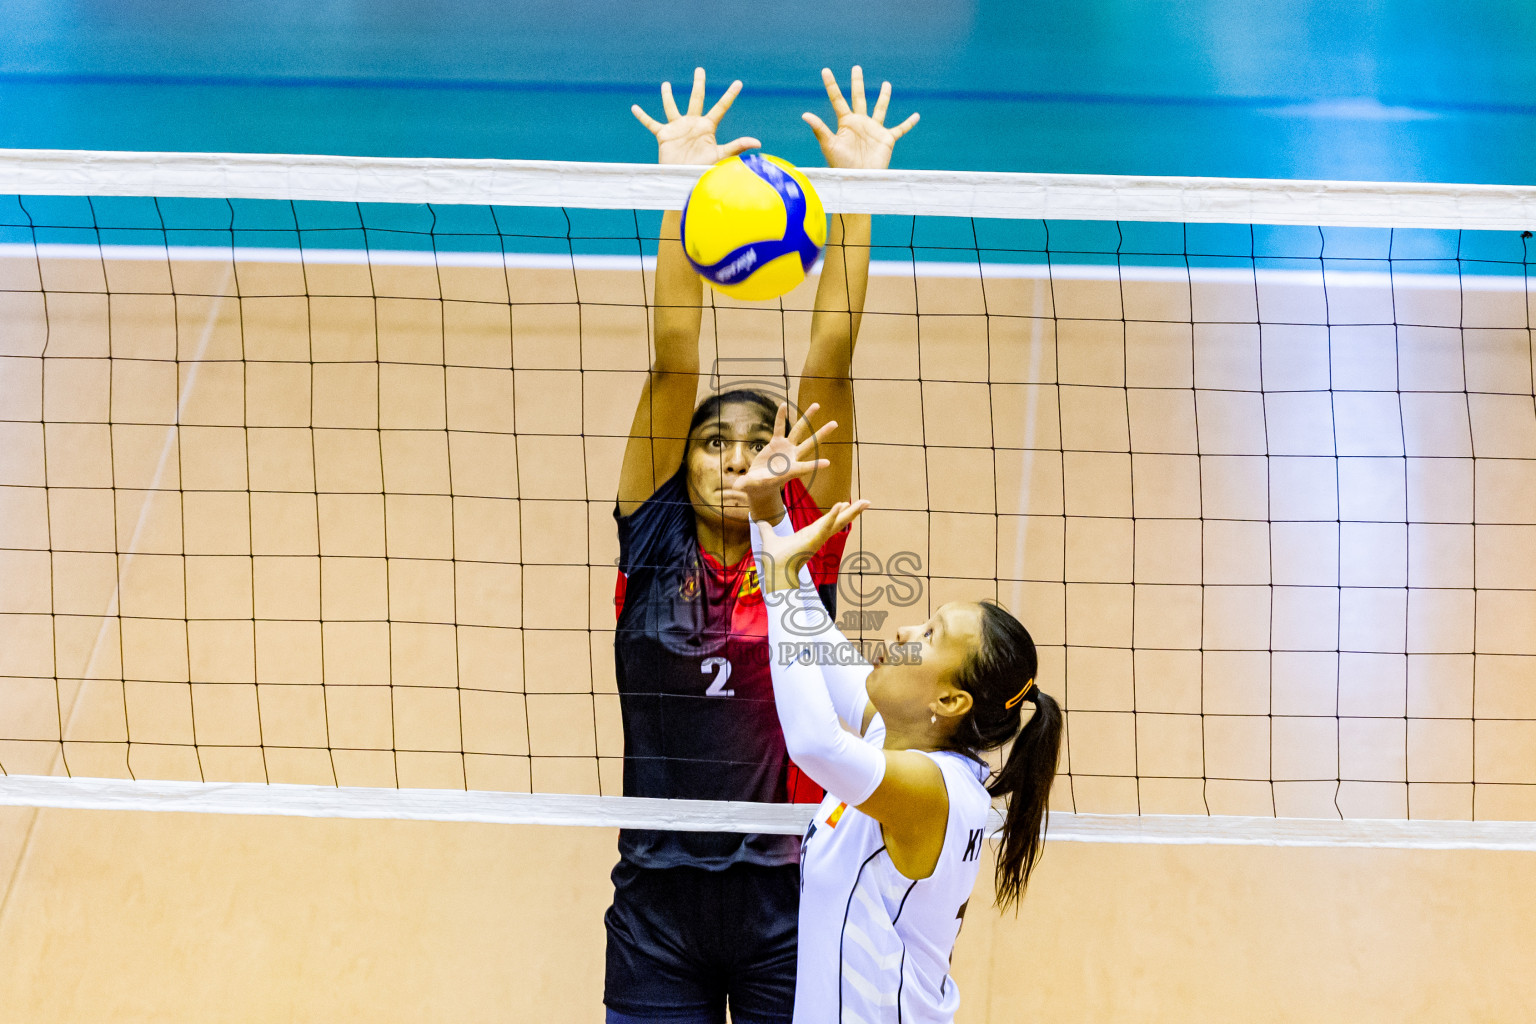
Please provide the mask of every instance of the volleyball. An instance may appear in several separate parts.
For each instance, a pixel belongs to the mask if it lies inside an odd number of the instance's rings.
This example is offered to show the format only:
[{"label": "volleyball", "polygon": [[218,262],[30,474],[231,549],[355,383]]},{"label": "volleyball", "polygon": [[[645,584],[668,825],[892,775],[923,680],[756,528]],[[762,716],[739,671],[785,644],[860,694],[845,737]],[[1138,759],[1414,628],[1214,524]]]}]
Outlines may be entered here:
[{"label": "volleyball", "polygon": [[789,292],[803,281],[825,244],[827,229],[826,214],[812,185],[799,170],[786,161],[761,153],[751,153],[723,160],[701,175],[684,206],[681,233],[685,254],[697,272],[717,290],[732,297],[750,301],[772,300]]}]

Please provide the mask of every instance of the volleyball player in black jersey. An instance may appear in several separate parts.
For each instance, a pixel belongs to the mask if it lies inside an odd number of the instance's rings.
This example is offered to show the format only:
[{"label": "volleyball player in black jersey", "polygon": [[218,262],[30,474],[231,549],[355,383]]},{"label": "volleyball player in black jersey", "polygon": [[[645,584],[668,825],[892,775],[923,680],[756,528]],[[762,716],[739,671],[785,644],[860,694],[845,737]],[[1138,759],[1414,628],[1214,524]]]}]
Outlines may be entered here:
[{"label": "volleyball player in black jersey", "polygon": [[[778,401],[747,389],[715,394],[698,406],[702,282],[687,263],[679,239],[679,212],[667,212],[662,221],[655,281],[654,361],[640,396],[624,457],[615,512],[620,541],[615,654],[625,738],[624,792],[635,797],[819,802],[822,793],[789,764],[773,701],[766,618],[751,552],[747,503],[733,486],[772,436]],[[609,913],[605,1002],[610,1023],[720,1024],[728,1002],[735,1024],[762,1024],[791,1020],[795,974],[799,841],[796,837],[623,829]],[[832,216],[798,400],[806,414],[853,424],[851,364],[867,287],[870,217]],[[896,140],[916,123],[916,114],[892,129],[883,126],[890,85],[868,111],[860,68],[853,68],[851,106],[828,70],[822,75],[838,121],[835,133],[812,114],[804,115],[832,167],[885,168]],[[706,114],[704,70],[697,69],[686,113],[677,109],[668,82],[661,85],[666,124],[634,108],[635,116],[656,136],[661,163],[709,165],[760,144],[750,137],[718,145],[714,133],[742,85],[736,81]],[[821,509],[850,497],[852,444],[827,445],[828,466],[807,486],[791,480],[783,499],[797,528],[818,519]],[[839,535],[809,565],[828,608],[834,608],[837,568],[845,535]]]}]

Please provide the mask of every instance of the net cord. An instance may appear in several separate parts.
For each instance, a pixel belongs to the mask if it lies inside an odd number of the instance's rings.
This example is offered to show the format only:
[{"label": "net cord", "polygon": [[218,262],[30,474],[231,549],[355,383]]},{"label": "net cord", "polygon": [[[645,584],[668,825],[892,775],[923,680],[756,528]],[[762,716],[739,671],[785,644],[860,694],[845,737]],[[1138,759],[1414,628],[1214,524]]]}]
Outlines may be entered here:
[{"label": "net cord", "polygon": [[[75,778],[12,775],[0,777],[0,805],[86,810],[212,813],[340,819],[383,819],[495,824],[698,830],[742,828],[765,834],[802,834],[816,805],[655,799],[635,797],[317,786],[309,785]],[[1058,810],[1051,815],[1048,839],[1053,842],[1478,850],[1536,852],[1536,822],[1369,819],[1345,820],[1224,816],[1081,814]],[[1003,819],[995,808],[990,819],[994,836]]]},{"label": "net cord", "polygon": [[[1536,230],[1536,186],[903,170],[878,171],[805,168],[828,212],[993,218],[1489,230]],[[552,161],[397,158],[335,156],[0,149],[0,194],[187,197],[656,210],[679,209],[699,174],[698,167]]]}]

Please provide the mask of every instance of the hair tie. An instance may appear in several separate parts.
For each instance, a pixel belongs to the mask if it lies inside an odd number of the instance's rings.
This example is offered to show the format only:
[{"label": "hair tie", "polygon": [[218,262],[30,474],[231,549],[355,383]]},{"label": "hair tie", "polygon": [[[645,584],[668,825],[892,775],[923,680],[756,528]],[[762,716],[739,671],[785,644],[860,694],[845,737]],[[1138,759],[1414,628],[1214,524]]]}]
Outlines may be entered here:
[{"label": "hair tie", "polygon": [[1010,709],[1014,707],[1025,698],[1025,697],[1035,685],[1035,681],[1032,677],[1020,691],[1005,703],[1005,708]]}]

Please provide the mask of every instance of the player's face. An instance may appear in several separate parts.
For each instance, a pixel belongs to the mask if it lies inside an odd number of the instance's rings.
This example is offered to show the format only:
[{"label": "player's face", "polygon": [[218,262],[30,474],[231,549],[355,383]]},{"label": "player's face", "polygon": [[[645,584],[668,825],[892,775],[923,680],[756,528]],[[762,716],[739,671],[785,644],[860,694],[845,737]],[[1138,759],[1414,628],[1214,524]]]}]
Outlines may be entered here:
[{"label": "player's face", "polygon": [[690,498],[697,514],[745,527],[748,522],[748,505],[734,495],[723,494],[735,487],[736,481],[748,471],[754,458],[772,440],[772,423],[764,421],[762,410],[751,404],[733,403],[721,407],[718,417],[701,425],[691,436],[688,448],[688,483]]},{"label": "player's face", "polygon": [[925,622],[897,628],[894,641],[901,646],[899,655],[894,651],[878,652],[866,684],[870,700],[888,723],[928,723],[937,702],[946,695],[958,692],[951,682],[979,645],[981,633],[981,609],[973,603],[954,602],[943,605]]}]

